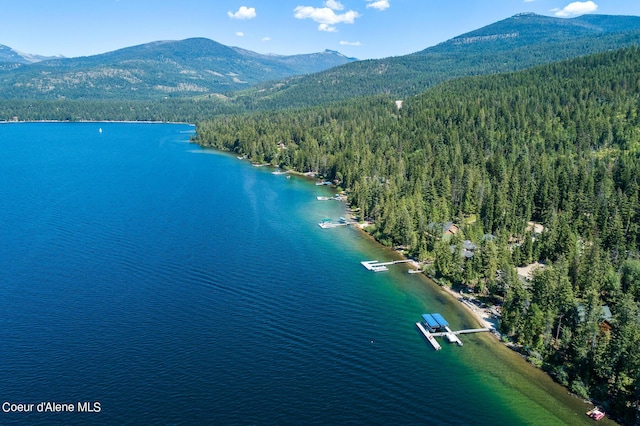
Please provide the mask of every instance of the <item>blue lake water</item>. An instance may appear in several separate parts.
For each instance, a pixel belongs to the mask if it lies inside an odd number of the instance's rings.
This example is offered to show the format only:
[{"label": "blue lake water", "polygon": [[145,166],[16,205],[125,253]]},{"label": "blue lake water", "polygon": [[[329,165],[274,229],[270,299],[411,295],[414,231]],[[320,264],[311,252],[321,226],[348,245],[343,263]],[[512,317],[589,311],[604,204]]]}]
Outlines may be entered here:
[{"label": "blue lake water", "polygon": [[[204,150],[188,142],[195,127],[173,124],[82,123],[14,123],[0,125],[0,402],[34,404],[32,413],[0,413],[0,423],[215,424],[588,424],[582,404],[489,336],[465,335],[463,348],[443,343],[443,351],[435,352],[413,325],[424,312],[441,312],[455,328],[476,326],[455,302],[421,276],[407,274],[407,267],[399,264],[382,274],[365,271],[360,260],[392,260],[393,253],[373,243],[366,235],[352,228],[321,229],[316,224],[323,218],[345,216],[345,205],[334,201],[316,201],[316,195],[333,195],[330,188],[316,186],[304,179],[272,174],[272,169],[254,167],[229,155]],[[39,402],[55,402],[76,407],[72,413],[36,412]],[[97,412],[77,412],[79,402],[91,407]]]}]

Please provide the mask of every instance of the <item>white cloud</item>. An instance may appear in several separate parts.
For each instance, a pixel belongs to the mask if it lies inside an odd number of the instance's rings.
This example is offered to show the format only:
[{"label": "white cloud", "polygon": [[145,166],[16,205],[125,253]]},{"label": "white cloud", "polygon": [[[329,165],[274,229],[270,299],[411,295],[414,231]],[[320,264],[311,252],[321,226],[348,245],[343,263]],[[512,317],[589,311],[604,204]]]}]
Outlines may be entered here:
[{"label": "white cloud", "polygon": [[382,11],[388,9],[390,6],[389,0],[374,0],[376,1],[370,0],[366,0],[370,2],[366,5],[366,8],[373,8],[377,10]]},{"label": "white cloud", "polygon": [[537,0],[524,0],[525,3],[533,2]]},{"label": "white cloud", "polygon": [[340,41],[339,43],[340,45],[351,46],[362,46],[362,43],[358,41],[353,42],[347,41]]},{"label": "white cloud", "polygon": [[[334,25],[341,23],[348,24],[353,24],[356,18],[360,17],[360,14],[355,11],[351,10],[341,14],[337,14],[334,10],[329,7],[317,8],[309,6],[297,6],[294,10],[295,14],[293,15],[298,19],[311,19],[319,24],[318,31],[334,32],[338,31]],[[333,2],[332,0],[328,0],[325,4],[331,3],[335,6],[337,2]]]},{"label": "white cloud", "polygon": [[267,36],[268,37],[263,37],[261,40],[261,41],[266,42],[271,41],[271,38]]},{"label": "white cloud", "polygon": [[336,10],[342,10],[345,8],[344,7],[339,1],[335,0],[326,0],[325,2],[325,6],[331,9]]},{"label": "white cloud", "polygon": [[322,24],[319,24],[318,29],[319,31],[328,32],[337,32],[337,28],[333,26],[324,23],[320,23]]},{"label": "white cloud", "polygon": [[571,3],[562,9],[555,9],[551,10],[556,13],[554,14],[559,17],[567,17],[581,15],[594,12],[598,9],[598,5],[592,1],[585,1],[583,2],[578,1]]},{"label": "white cloud", "polygon": [[244,37],[245,34],[242,32],[236,32],[235,35],[239,37]]},{"label": "white cloud", "polygon": [[255,8],[251,7],[241,6],[238,10],[238,11],[234,13],[230,11],[227,13],[230,18],[235,19],[252,19],[256,17],[256,12]]}]

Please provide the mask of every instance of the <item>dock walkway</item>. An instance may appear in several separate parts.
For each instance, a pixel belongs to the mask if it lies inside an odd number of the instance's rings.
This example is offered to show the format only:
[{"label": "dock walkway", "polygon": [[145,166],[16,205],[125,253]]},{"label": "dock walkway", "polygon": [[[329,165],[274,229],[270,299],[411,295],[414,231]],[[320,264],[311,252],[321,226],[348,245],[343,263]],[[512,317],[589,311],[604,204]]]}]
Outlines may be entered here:
[{"label": "dock walkway", "polygon": [[476,329],[469,329],[453,331],[431,333],[431,335],[437,337],[444,336],[450,332],[454,334],[454,335],[463,334],[467,334],[479,332],[489,332],[492,330],[489,328],[480,328]]},{"label": "dock walkway", "polygon": [[411,260],[405,259],[406,260],[401,260],[386,262],[380,262],[376,260],[368,261],[361,261],[360,263],[368,270],[376,272],[386,271],[388,270],[387,266],[395,264],[411,262]]}]

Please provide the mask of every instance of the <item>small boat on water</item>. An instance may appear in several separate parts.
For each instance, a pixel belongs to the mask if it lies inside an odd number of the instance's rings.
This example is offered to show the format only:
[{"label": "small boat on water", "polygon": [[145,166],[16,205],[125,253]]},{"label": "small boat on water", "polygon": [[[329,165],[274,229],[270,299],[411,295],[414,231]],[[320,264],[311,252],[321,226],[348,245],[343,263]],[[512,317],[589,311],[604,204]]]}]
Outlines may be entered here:
[{"label": "small boat on water", "polygon": [[606,414],[597,407],[596,407],[591,410],[590,410],[585,414],[591,418],[597,421],[601,420],[605,415]]}]

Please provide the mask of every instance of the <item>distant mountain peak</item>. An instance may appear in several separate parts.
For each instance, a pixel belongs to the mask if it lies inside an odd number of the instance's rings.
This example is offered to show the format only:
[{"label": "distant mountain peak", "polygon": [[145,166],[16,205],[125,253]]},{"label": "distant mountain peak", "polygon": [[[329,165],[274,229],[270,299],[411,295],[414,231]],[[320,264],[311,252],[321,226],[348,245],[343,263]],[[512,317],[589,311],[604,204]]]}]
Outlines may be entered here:
[{"label": "distant mountain peak", "polygon": [[4,45],[0,45],[0,63],[4,62],[22,64],[31,64],[47,60],[63,58],[63,56],[61,55],[50,57],[52,56],[45,56],[21,52]]},{"label": "distant mountain peak", "polygon": [[357,61],[358,59],[354,57],[349,57],[341,53],[341,52],[329,49],[325,49],[322,53],[329,54],[343,58],[344,58],[350,61]]}]

